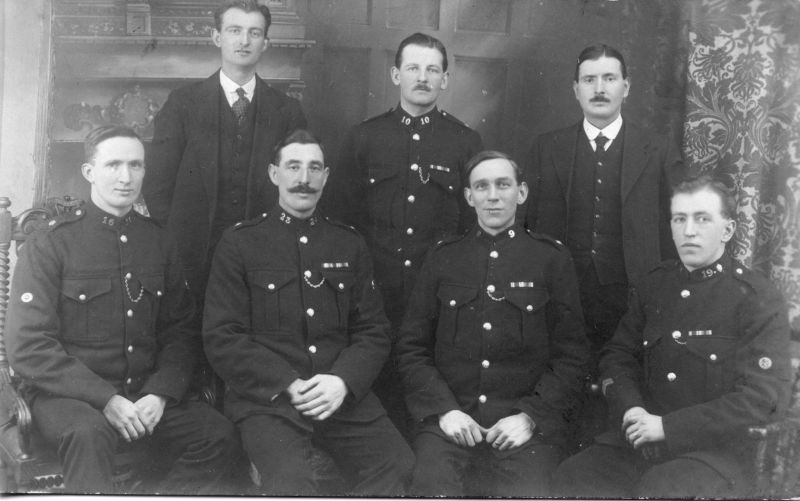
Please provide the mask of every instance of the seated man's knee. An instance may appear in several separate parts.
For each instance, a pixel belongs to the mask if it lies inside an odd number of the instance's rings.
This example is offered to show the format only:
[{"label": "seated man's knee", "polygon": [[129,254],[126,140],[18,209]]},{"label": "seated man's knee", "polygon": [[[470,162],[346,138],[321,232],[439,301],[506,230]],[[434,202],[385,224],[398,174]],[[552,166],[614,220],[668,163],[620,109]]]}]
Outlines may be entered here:
[{"label": "seated man's knee", "polygon": [[88,416],[84,419],[74,422],[70,427],[63,429],[61,434],[58,438],[58,447],[60,451],[66,448],[76,448],[81,451],[94,451],[101,453],[113,454],[116,449],[119,439],[118,433],[113,429],[105,418],[98,412],[96,417]]},{"label": "seated man's knee", "polygon": [[652,497],[730,497],[736,494],[732,489],[732,484],[715,469],[698,460],[683,458],[679,458],[650,467],[641,477],[636,494],[637,496]]}]

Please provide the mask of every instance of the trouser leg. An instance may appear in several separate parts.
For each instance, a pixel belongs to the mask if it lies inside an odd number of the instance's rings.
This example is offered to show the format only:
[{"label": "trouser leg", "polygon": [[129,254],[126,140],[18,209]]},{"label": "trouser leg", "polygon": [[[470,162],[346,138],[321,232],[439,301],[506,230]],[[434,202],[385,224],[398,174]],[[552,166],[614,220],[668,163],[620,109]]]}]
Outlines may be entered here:
[{"label": "trouser leg", "polygon": [[33,401],[32,412],[35,424],[46,442],[56,446],[63,470],[65,490],[71,493],[114,493],[114,486],[112,481],[113,457],[120,437],[100,411],[85,402],[73,399],[43,396],[39,396]]},{"label": "trouser leg", "polygon": [[644,469],[644,461],[636,456],[632,450],[601,444],[595,444],[573,456],[569,457],[560,464],[553,477],[553,495],[569,497],[584,497],[595,498],[599,497],[622,498],[628,498],[634,496],[636,485]]},{"label": "trouser leg", "polygon": [[414,451],[416,455],[416,462],[413,472],[410,493],[415,496],[421,496],[430,497],[434,496],[457,497],[464,495],[464,475],[474,449],[460,446],[433,432],[427,431],[421,431],[414,440]]},{"label": "trouser leg", "polygon": [[715,469],[703,462],[693,458],[680,457],[651,467],[642,476],[637,486],[635,496],[640,497],[663,498],[711,498],[742,497],[748,492],[744,475],[739,476],[739,481],[730,481]]},{"label": "trouser leg", "polygon": [[343,473],[353,481],[352,495],[361,496],[400,496],[405,494],[406,486],[414,464],[414,455],[407,443],[387,416],[382,416],[376,420],[364,423],[340,422],[333,419],[316,426],[316,442],[330,453]]},{"label": "trouser leg", "polygon": [[271,415],[254,415],[245,418],[238,423],[245,451],[261,477],[261,493],[268,495],[288,496],[313,496],[318,494],[313,481],[313,473],[310,463],[313,447],[311,430],[302,429],[279,416]]},{"label": "trouser leg", "polygon": [[562,448],[555,445],[537,443],[530,441],[520,447],[505,451],[497,451],[487,446],[490,450],[494,464],[492,470],[496,479],[495,483],[496,489],[495,495],[503,497],[545,497],[551,495],[550,485],[552,476],[563,456]]}]

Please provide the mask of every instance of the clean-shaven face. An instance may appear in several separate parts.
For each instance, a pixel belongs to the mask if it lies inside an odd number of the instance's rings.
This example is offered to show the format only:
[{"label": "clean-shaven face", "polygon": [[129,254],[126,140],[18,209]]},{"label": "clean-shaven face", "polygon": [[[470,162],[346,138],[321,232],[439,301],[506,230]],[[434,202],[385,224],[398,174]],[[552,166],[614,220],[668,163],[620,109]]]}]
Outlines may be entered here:
[{"label": "clean-shaven face", "polygon": [[266,21],[260,11],[246,12],[237,8],[230,8],[222,15],[220,32],[214,29],[212,33],[212,39],[215,45],[221,49],[223,69],[229,68],[252,69],[256,66],[263,52],[267,49],[268,43],[266,36]]},{"label": "clean-shaven face", "polygon": [[527,184],[517,182],[512,164],[506,159],[498,158],[483,161],[472,170],[469,177],[469,187],[465,189],[465,196],[469,205],[475,208],[479,225],[483,230],[493,236],[514,225],[517,205],[525,202],[527,196]]},{"label": "clean-shaven face", "polygon": [[709,189],[702,189],[694,193],[681,193],[674,195],[671,201],[671,227],[673,239],[681,260],[686,268],[690,271],[708,266],[716,261],[723,255],[726,243],[733,237],[736,222],[722,215],[722,202],[718,194]]},{"label": "clean-shaven face", "polygon": [[144,147],[138,139],[129,137],[111,137],[98,144],[94,155],[91,161],[83,164],[82,169],[82,174],[91,185],[91,199],[98,207],[106,212],[116,216],[122,216],[128,213],[140,194],[145,171],[144,160]]}]

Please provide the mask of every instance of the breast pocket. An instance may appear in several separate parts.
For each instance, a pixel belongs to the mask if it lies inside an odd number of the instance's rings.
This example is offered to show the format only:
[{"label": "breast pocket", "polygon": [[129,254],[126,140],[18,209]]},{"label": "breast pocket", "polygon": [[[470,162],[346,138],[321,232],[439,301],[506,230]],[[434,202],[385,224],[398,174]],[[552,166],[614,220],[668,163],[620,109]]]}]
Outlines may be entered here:
[{"label": "breast pocket", "polygon": [[326,318],[330,318],[336,325],[342,328],[347,328],[353,289],[355,282],[355,273],[351,271],[335,271],[325,270],[321,272],[327,289],[332,297],[328,300],[323,300],[322,304],[325,308]]},{"label": "breast pocket", "polygon": [[[163,274],[150,274],[140,276],[141,292],[141,297],[138,303],[135,304],[135,309],[138,314],[137,317],[147,324],[146,327],[148,333],[155,333],[155,324],[157,320],[160,309],[160,305],[164,292],[164,278]],[[133,295],[135,291],[130,291],[129,294]]]},{"label": "breast pocket", "polygon": [[[706,398],[711,399],[716,398],[732,389],[735,382],[735,355],[737,344],[737,338],[728,336],[715,335],[684,336],[686,349],[690,353],[692,362],[692,371],[696,371],[698,378],[704,378],[705,382]],[[704,379],[696,379],[698,382]]]},{"label": "breast pocket", "polygon": [[517,288],[508,290],[505,294],[506,301],[514,307],[514,313],[504,316],[504,326],[508,333],[512,342],[530,348],[536,346],[546,346],[548,342],[548,333],[545,307],[549,300],[549,294],[546,289],[532,288]]},{"label": "breast pocket", "polygon": [[62,336],[66,339],[72,341],[100,341],[108,339],[110,335],[110,322],[113,317],[114,307],[111,278],[105,277],[101,278],[63,278],[61,291],[63,298],[61,304],[62,326]]},{"label": "breast pocket", "polygon": [[[473,337],[476,320],[475,316],[477,299],[479,288],[471,286],[454,284],[441,284],[437,292],[440,307],[437,332],[440,341],[455,346],[468,346]],[[476,340],[480,343],[480,337]]]},{"label": "breast pocket", "polygon": [[251,288],[251,325],[254,332],[291,335],[291,331],[287,330],[289,320],[283,316],[288,314],[287,308],[293,304],[300,304],[296,286],[297,274],[295,270],[287,269],[268,269],[264,270],[255,270],[248,272],[247,278]]}]

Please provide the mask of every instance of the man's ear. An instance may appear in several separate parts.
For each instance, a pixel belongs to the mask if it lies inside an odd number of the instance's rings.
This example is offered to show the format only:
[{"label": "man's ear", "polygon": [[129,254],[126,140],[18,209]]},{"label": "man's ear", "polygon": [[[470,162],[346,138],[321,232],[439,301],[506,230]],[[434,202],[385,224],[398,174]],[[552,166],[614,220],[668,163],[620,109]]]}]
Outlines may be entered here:
[{"label": "man's ear", "polygon": [[722,242],[726,243],[730,241],[733,237],[735,233],[736,221],[731,219],[726,222],[724,231],[722,237]]},{"label": "man's ear", "polygon": [[528,186],[526,182],[522,181],[519,186],[518,199],[517,204],[522,205],[527,199],[529,192]]},{"label": "man's ear", "polygon": [[82,175],[90,184],[93,183],[93,165],[90,163],[84,163],[81,167],[81,171]]},{"label": "man's ear", "polygon": [[277,175],[277,171],[278,167],[274,164],[270,163],[268,166],[268,172],[270,179],[274,185],[278,186]]},{"label": "man's ear", "polygon": [[464,190],[464,195],[467,202],[469,206],[474,207],[475,207],[474,200],[473,202],[471,190],[469,187],[465,187]]},{"label": "man's ear", "polygon": [[221,38],[220,32],[216,29],[212,29],[211,37],[212,41],[217,48],[221,47],[221,42],[220,38]]},{"label": "man's ear", "polygon": [[443,90],[447,89],[449,78],[449,72],[445,71],[442,76],[442,80],[440,85],[440,89]]},{"label": "man's ear", "polygon": [[397,87],[400,83],[400,71],[397,67],[393,66],[392,66],[390,70],[390,78],[392,82]]}]

